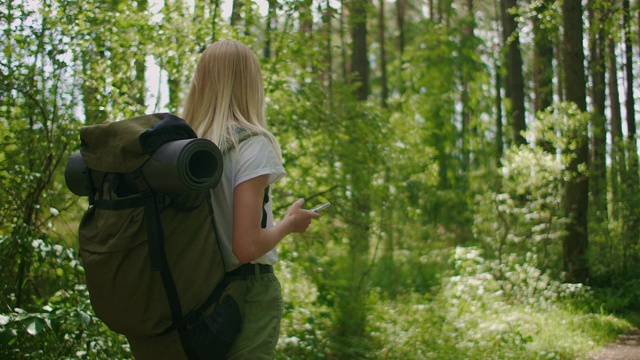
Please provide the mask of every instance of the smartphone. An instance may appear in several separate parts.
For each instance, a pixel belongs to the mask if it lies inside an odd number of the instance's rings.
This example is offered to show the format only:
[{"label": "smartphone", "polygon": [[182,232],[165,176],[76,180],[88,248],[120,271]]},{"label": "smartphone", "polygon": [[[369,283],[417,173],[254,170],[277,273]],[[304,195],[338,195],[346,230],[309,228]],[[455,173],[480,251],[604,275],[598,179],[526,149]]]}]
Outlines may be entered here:
[{"label": "smartphone", "polygon": [[330,202],[325,203],[311,210],[312,211],[317,213],[322,210],[330,206]]}]

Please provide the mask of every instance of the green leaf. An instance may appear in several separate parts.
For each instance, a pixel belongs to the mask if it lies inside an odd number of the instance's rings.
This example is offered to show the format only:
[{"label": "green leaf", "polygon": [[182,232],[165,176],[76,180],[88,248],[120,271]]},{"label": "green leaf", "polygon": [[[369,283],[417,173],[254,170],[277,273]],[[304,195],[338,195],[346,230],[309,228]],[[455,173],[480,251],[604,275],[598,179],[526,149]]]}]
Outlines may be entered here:
[{"label": "green leaf", "polygon": [[30,334],[34,336],[38,334],[39,332],[43,331],[45,327],[45,323],[42,319],[38,318],[30,318],[26,320],[27,328],[27,332]]}]

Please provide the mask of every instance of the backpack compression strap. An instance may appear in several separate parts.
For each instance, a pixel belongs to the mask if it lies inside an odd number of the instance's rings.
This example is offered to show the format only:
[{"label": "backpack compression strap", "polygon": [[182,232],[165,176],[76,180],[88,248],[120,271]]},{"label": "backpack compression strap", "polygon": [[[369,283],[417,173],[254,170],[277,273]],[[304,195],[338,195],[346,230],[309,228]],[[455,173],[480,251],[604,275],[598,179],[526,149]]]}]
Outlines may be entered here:
[{"label": "backpack compression strap", "polygon": [[[162,280],[172,316],[174,322],[183,322],[184,317],[182,313],[182,309],[178,293],[167,261],[164,244],[164,236],[158,213],[158,206],[154,193],[145,180],[140,170],[136,170],[133,178],[134,184],[140,192],[142,198],[144,199],[145,209],[144,215],[147,228],[150,261],[152,271],[159,271]],[[185,353],[189,359],[198,359],[196,353],[187,337],[187,326],[179,326],[177,329]]]}]

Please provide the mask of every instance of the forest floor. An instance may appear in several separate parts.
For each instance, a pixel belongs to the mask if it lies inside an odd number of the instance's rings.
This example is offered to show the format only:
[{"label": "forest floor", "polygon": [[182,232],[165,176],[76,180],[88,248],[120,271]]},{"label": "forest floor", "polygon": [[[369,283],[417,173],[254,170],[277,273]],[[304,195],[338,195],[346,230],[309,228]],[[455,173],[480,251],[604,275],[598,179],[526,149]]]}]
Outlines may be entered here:
[{"label": "forest floor", "polygon": [[587,357],[587,360],[640,360],[640,329],[636,329],[628,333],[619,336],[618,340],[615,343],[609,344],[602,350],[591,354]]}]

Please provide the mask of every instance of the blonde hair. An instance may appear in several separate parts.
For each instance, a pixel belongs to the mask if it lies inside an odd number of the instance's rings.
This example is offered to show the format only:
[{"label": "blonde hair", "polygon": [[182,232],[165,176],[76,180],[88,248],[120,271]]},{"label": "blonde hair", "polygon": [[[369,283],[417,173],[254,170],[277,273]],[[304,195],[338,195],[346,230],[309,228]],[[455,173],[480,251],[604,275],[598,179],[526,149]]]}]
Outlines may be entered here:
[{"label": "blonde hair", "polygon": [[265,118],[265,109],[263,80],[258,59],[250,49],[238,41],[225,40],[212,43],[201,55],[196,67],[189,91],[185,100],[182,116],[201,138],[207,138],[211,140],[222,149],[236,146],[238,141],[238,126],[244,128],[250,132],[261,134],[271,141],[279,158],[281,155],[280,148],[274,136],[268,131]]}]

